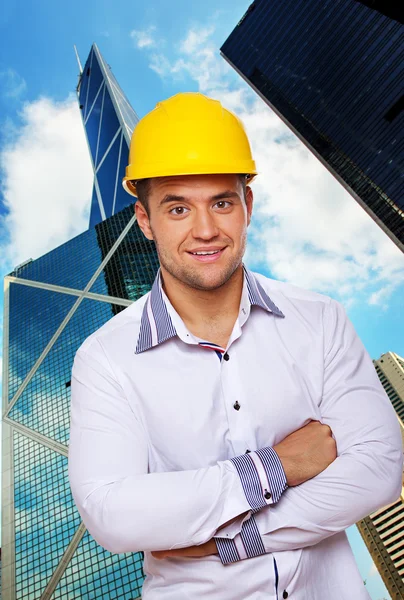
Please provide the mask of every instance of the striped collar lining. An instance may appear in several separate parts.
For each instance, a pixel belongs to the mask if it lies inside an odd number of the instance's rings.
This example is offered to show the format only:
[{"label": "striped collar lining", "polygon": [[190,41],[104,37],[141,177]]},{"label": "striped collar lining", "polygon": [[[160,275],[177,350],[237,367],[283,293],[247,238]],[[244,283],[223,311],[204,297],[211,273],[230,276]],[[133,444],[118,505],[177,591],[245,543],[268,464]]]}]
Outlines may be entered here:
[{"label": "striped collar lining", "polygon": [[[162,294],[161,277],[160,269],[159,269],[150,293],[143,308],[139,333],[135,353],[139,354],[177,335],[177,333],[170,316]],[[253,273],[243,265],[245,281],[247,287],[250,304],[259,306],[265,310],[281,317],[285,316],[269,297]],[[208,341],[206,345],[213,346]]]}]

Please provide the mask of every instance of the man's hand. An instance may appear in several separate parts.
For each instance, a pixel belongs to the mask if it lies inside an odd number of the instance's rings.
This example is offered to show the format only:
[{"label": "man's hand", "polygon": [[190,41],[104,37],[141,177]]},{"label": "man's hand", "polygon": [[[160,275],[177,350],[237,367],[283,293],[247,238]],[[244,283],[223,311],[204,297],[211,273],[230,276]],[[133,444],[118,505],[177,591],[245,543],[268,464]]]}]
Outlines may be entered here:
[{"label": "man's hand", "polygon": [[[306,425],[290,434],[273,448],[277,453],[282,463],[288,484],[291,487],[298,485],[314,477],[327,468],[337,457],[336,443],[333,437],[330,427],[322,424],[318,421],[311,421]],[[201,557],[218,553],[214,538],[203,544],[184,548],[151,552],[152,556],[159,559],[170,557]],[[217,531],[248,513],[241,514],[222,525]]]},{"label": "man's hand", "polygon": [[196,545],[189,547],[169,550],[155,551],[150,552],[154,558],[161,559],[166,558],[197,557],[201,557],[214,554],[219,554],[215,543],[213,539],[201,545]]},{"label": "man's hand", "polygon": [[285,438],[273,448],[277,453],[282,463],[289,487],[296,486],[314,477],[324,470],[336,459],[337,455],[336,442],[332,436],[332,432],[329,426],[321,424],[319,421],[311,421],[306,425],[292,433]]}]

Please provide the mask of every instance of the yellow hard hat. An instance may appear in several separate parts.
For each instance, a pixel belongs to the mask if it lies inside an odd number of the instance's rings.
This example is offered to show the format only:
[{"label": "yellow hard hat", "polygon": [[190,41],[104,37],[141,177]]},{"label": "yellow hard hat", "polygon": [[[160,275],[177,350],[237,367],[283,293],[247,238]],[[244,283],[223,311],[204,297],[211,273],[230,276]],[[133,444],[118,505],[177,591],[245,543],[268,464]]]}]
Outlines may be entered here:
[{"label": "yellow hard hat", "polygon": [[164,101],[157,103],[156,107],[139,121],[132,135],[129,156],[129,164],[126,168],[126,174],[122,182],[125,190],[136,197],[136,181],[144,178],[179,175],[204,174],[245,174],[247,182],[251,181],[257,173],[255,163],[252,157],[250,145],[242,122],[235,114],[223,107],[219,101],[207,97],[200,93],[187,92],[177,94]]}]

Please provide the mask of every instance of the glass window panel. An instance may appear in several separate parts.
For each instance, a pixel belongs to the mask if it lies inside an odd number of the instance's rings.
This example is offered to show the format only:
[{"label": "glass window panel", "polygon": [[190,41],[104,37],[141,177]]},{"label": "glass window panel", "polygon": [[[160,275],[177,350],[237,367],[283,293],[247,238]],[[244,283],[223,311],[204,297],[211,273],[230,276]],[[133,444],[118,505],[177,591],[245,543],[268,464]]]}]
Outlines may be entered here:
[{"label": "glass window panel", "polygon": [[101,84],[103,80],[103,76],[95,54],[94,52],[91,69],[88,94],[86,118],[90,110]]},{"label": "glass window panel", "polygon": [[118,177],[118,182],[115,201],[114,214],[122,210],[123,208],[133,204],[135,200],[135,198],[126,192],[122,185],[122,180],[125,175],[125,171],[128,164],[129,155],[129,151],[127,143],[124,137],[122,143],[121,156]]},{"label": "glass window panel", "polygon": [[[146,238],[141,231],[136,221],[114,254],[94,283],[90,291],[97,293],[133,300],[137,300],[150,290],[159,266],[158,259],[154,243]],[[126,208],[122,213],[133,213],[133,206]]]},{"label": "glass window panel", "polygon": [[142,553],[130,553],[112,554],[97,544],[90,534],[86,532],[71,560],[53,595],[50,600],[64,600],[68,598],[91,598],[95,600],[109,598],[117,598],[124,600],[133,600],[141,595],[141,591],[144,579]]},{"label": "glass window panel", "polygon": [[97,166],[101,161],[105,153],[120,125],[112,102],[110,96],[108,89],[106,87],[104,97],[104,101],[102,118],[98,151],[97,158]]},{"label": "glass window panel", "polygon": [[24,285],[10,283],[9,341],[9,401],[14,396],[18,389],[66,315],[77,299],[77,297],[43,289],[30,287]]},{"label": "glass window panel", "polygon": [[9,413],[9,417],[61,443],[67,444],[69,436],[69,413],[71,388],[65,384],[71,380],[71,369],[75,353],[83,341],[115,314],[114,308],[108,303],[84,299],[59,336],[20,397]]},{"label": "glass window panel", "polygon": [[83,116],[85,117],[86,101],[87,97],[87,93],[90,76],[90,68],[92,53],[91,51],[84,67],[81,79],[80,87],[79,92],[79,104],[82,105]]},{"label": "glass window panel", "polygon": [[[11,273],[14,276],[32,280],[64,286],[83,290],[114,242],[133,215],[133,208],[98,224],[95,228],[90,229],[79,235],[52,251],[35,260],[30,262],[23,267]],[[113,230],[114,235],[110,236]]]},{"label": "glass window panel", "polygon": [[93,162],[95,165],[99,130],[101,114],[103,94],[104,90],[102,89],[98,96],[86,122],[85,127],[87,135]]},{"label": "glass window panel", "polygon": [[96,190],[94,185],[91,204],[90,215],[89,228],[91,228],[102,221],[102,217],[100,209],[97,195]]},{"label": "glass window panel", "polygon": [[106,156],[96,175],[99,187],[106,216],[107,217],[111,216],[113,203],[116,180],[116,176],[118,164],[120,141],[121,136],[118,135]]},{"label": "glass window panel", "polygon": [[14,494],[15,518],[16,598],[39,598],[58,564],[80,523],[81,519],[73,500],[68,479],[67,458],[17,432],[14,432]]}]

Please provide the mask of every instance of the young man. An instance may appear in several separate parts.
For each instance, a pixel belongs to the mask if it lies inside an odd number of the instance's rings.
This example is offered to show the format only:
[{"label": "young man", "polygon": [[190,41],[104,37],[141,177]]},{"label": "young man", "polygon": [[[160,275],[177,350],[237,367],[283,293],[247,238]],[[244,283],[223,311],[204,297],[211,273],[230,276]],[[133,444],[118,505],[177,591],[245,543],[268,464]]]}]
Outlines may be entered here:
[{"label": "young man", "polygon": [[256,172],[247,137],[239,119],[216,101],[195,93],[179,94],[163,102],[141,120],[134,131],[124,187],[139,198],[134,207],[143,235],[155,242],[161,266],[151,292],[108,321],[82,344],[76,355],[72,371],[69,476],[74,499],[87,529],[100,545],[115,553],[145,551],[143,596],[145,600],[203,599],[228,600],[291,598],[295,600],[360,600],[368,598],[344,530],[371,512],[396,500],[401,491],[402,445],[398,420],[370,359],[340,304],[331,298],[250,272],[242,263],[254,198],[249,184]]}]

